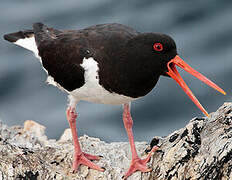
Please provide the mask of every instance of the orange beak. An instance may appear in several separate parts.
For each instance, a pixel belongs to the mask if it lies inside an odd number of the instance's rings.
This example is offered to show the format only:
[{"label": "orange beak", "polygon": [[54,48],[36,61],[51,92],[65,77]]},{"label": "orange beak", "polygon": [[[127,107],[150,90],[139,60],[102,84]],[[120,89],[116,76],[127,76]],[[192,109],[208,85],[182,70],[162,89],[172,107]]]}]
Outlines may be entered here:
[{"label": "orange beak", "polygon": [[184,81],[177,70],[175,64],[189,73],[196,77],[205,83],[221,93],[225,95],[226,95],[225,91],[223,90],[218,86],[200,73],[195,70],[192,68],[177,55],[176,54],[175,58],[168,62],[167,66],[168,68],[168,72],[165,72],[178,83],[184,91],[189,97],[203,113],[207,116],[209,116],[207,112],[197,99],[189,88]]}]

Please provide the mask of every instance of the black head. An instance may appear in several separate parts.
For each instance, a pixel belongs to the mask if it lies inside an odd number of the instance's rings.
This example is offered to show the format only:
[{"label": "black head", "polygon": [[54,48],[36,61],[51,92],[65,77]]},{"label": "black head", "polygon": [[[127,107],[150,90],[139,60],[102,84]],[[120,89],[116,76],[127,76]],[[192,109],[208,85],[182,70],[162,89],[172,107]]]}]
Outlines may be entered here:
[{"label": "black head", "polygon": [[167,76],[166,72],[168,71],[167,67],[167,63],[174,58],[177,54],[176,45],[173,39],[169,36],[164,34],[156,33],[142,33],[137,36],[129,41],[126,47],[130,49],[130,54],[134,57],[140,59],[135,62],[140,62],[150,67],[149,69],[150,69],[158,75],[163,75]]},{"label": "black head", "polygon": [[185,92],[190,98],[199,108],[204,114],[208,116],[207,112],[199,102],[188,87],[178,72],[175,66],[178,66],[201,80],[208,85],[222,93],[227,94],[223,90],[211,81],[201,74],[192,68],[184,61],[177,55],[176,46],[174,40],[170,37],[166,35],[162,34],[152,33],[145,33],[139,35],[130,41],[129,44],[133,48],[134,52],[134,57],[139,58],[138,62],[145,64],[146,65],[139,65],[147,67],[143,69],[143,72],[148,71],[148,73],[155,72],[155,75],[164,75],[169,76],[175,80],[182,88]]}]

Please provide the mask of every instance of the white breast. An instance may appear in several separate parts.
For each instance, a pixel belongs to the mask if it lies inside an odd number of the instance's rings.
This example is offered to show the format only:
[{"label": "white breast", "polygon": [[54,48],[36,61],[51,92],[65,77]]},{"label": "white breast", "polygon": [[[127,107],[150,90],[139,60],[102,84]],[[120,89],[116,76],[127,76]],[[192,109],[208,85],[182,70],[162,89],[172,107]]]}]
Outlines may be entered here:
[{"label": "white breast", "polygon": [[71,95],[78,100],[83,100],[96,103],[109,104],[124,104],[136,99],[136,98],[127,97],[123,95],[120,95],[115,93],[111,93],[104,89],[99,83],[99,77],[98,72],[99,68],[98,67],[98,63],[91,57],[87,59],[85,58],[84,57],[83,62],[81,65],[84,69],[85,71],[84,75],[85,79],[85,83],[82,87],[70,92],[70,96]]}]

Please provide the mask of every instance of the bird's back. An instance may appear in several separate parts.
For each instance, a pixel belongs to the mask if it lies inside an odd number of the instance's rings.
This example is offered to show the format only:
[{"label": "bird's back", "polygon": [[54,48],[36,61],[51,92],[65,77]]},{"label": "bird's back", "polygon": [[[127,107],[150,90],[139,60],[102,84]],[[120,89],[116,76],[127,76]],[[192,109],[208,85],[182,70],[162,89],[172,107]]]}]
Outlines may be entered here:
[{"label": "bird's back", "polygon": [[[84,82],[84,70],[81,64],[83,63],[83,59],[93,58],[98,64],[102,76],[106,76],[103,78],[113,78],[113,74],[117,71],[116,65],[122,50],[126,43],[138,33],[131,28],[123,25],[117,24],[105,24],[92,26],[85,29],[77,30],[70,30],[60,31],[52,29],[47,29],[47,31],[44,27],[37,27],[38,25],[34,25],[35,39],[36,43],[38,47],[39,55],[42,59],[43,67],[47,70],[49,75],[53,77],[55,81],[67,90],[72,91],[83,86]],[[42,30],[37,30],[39,28]]]},{"label": "bird's back", "polygon": [[[33,26],[33,30],[26,31],[22,31],[5,35],[4,38],[7,40],[34,52],[41,61],[43,68],[48,72],[48,82],[68,92],[77,91],[86,84],[86,72],[91,64],[83,64],[85,59],[91,59],[97,63],[97,70],[96,80],[98,84],[100,83],[102,88],[100,94],[104,90],[104,86],[108,87],[106,91],[109,93],[113,92],[109,84],[116,84],[113,86],[117,86],[117,80],[118,66],[122,52],[127,42],[134,37],[139,34],[139,33],[131,28],[124,25],[114,23],[112,24],[103,24],[91,26],[87,28],[78,30],[58,30],[51,28],[49,28],[41,23],[35,23]],[[102,85],[100,80],[104,78],[104,82]],[[91,93],[86,95],[84,96],[91,96]],[[93,88],[89,87],[88,91]],[[94,94],[95,97],[97,94]]]}]

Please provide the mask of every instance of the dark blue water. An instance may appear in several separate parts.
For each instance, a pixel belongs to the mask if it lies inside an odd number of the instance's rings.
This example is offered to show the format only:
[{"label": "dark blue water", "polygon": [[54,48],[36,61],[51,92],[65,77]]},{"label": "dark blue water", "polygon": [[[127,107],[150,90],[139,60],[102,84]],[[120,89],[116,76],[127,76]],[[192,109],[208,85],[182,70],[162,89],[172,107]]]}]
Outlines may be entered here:
[{"label": "dark blue water", "polygon": [[[169,34],[176,40],[179,54],[185,61],[224,88],[228,95],[224,96],[215,91],[181,70],[182,75],[202,104],[210,112],[214,111],[225,101],[231,101],[232,75],[232,1],[226,0],[198,0],[192,1],[180,0],[176,1],[170,0],[163,1],[153,0],[119,0],[115,1],[103,0],[87,0],[83,1],[71,0],[42,0],[38,1],[24,0],[1,0],[0,7],[0,36],[6,33],[30,28],[33,22],[42,22],[50,26],[62,29],[76,29],[95,24],[116,22],[128,25],[140,31],[147,32],[160,32]],[[39,61],[28,51],[8,43],[1,38],[0,45],[0,120],[9,125],[23,124],[25,120],[31,119],[47,126],[47,135],[51,138],[58,138],[68,126],[65,116],[66,102],[66,94],[53,87],[45,84],[46,74],[41,68]],[[149,140],[156,135],[164,136],[177,129],[182,127],[192,118],[196,116],[202,116],[201,112],[183,92],[181,88],[171,79],[166,77],[161,77],[156,87],[147,96],[132,103],[132,113],[134,120],[134,131],[136,140]],[[114,106],[94,104],[86,102],[80,102],[77,108],[79,113],[78,126],[79,134],[99,137],[107,141],[127,140],[121,117],[122,111],[121,106]]]}]

